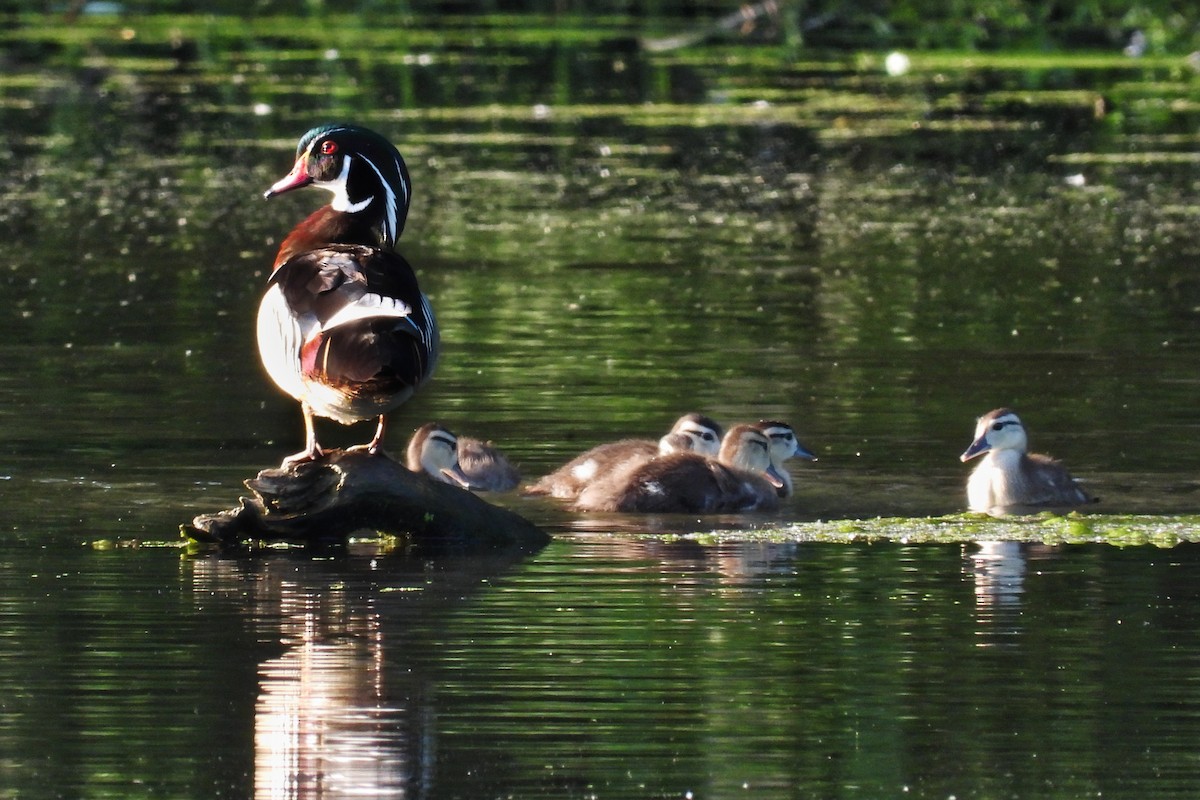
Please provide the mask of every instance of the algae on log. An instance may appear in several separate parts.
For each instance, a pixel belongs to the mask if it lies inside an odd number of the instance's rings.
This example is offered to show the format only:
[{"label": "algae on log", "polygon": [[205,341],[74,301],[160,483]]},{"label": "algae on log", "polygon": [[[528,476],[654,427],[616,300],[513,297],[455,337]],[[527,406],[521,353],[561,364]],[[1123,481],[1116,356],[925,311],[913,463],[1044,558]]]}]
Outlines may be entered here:
[{"label": "algae on log", "polygon": [[184,535],[198,542],[232,545],[254,542],[335,543],[358,531],[371,530],[409,538],[416,546],[433,550],[507,549],[536,550],[548,543],[549,535],[516,513],[487,503],[472,493],[409,470],[389,458],[359,452],[333,451],[325,458],[284,468],[265,469],[245,483],[255,496],[241,498],[238,508],[195,517],[190,525],[180,526]]}]

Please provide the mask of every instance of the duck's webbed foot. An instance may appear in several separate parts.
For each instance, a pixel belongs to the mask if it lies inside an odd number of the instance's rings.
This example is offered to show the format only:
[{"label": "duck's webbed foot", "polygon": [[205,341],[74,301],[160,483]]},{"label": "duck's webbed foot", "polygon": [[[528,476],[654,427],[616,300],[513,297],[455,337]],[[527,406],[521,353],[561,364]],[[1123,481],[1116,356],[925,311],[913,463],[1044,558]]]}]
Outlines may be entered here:
[{"label": "duck's webbed foot", "polygon": [[306,435],[306,446],[304,450],[284,458],[281,464],[282,469],[288,470],[300,464],[316,461],[326,456],[326,452],[319,445],[316,440],[313,414],[312,410],[307,403],[301,403],[305,425]]},{"label": "duck's webbed foot", "polygon": [[312,446],[284,458],[281,463],[281,469],[289,470],[298,465],[315,461],[325,457],[328,453],[314,442]]}]

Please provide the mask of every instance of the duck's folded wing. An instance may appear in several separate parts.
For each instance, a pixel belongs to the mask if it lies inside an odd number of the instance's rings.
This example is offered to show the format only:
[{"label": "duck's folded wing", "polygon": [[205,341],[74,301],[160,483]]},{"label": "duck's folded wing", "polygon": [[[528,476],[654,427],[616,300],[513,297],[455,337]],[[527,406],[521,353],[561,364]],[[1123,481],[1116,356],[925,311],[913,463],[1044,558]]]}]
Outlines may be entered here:
[{"label": "duck's folded wing", "polygon": [[280,267],[273,276],[293,314],[315,320],[301,349],[301,369],[306,376],[338,387],[370,382],[372,389],[414,387],[431,374],[438,352],[438,335],[433,313],[408,263],[398,253],[363,246],[337,245],[301,253]]},{"label": "duck's folded wing", "polygon": [[1035,454],[1030,456],[1030,463],[1035,472],[1035,480],[1031,482],[1034,496],[1028,502],[1032,505],[1077,505],[1091,502],[1091,498],[1080,486],[1076,480],[1060,462],[1052,458]]}]

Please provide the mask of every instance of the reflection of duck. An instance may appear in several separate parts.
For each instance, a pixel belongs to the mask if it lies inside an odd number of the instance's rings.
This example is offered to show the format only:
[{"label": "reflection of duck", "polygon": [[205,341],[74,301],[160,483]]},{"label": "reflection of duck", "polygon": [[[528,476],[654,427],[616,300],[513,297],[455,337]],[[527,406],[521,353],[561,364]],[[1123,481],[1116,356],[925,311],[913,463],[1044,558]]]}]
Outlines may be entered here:
[{"label": "reflection of duck", "polygon": [[1026,560],[1023,543],[1012,541],[981,541],[970,556],[975,582],[976,605],[981,608],[1011,605],[1019,605],[1026,571]]},{"label": "reflection of duck", "polygon": [[1027,454],[1027,433],[1018,416],[1011,409],[999,408],[981,417],[977,422],[974,441],[960,457],[964,462],[981,454],[987,454],[970,476],[967,488],[969,507],[973,511],[989,513],[1003,513],[1035,507],[1072,507],[1095,501],[1079,487],[1075,480],[1059,462],[1045,455]]},{"label": "reflection of duck", "polygon": [[574,505],[575,510],[659,513],[681,512],[702,513],[772,510],[778,506],[778,489],[785,484],[771,464],[769,439],[750,425],[737,425],[724,436],[717,460],[692,452],[684,452],[658,456],[623,473],[616,473],[585,488]]},{"label": "reflection of duck", "polygon": [[763,433],[769,440],[771,463],[784,485],[777,490],[780,497],[790,497],[794,491],[794,484],[790,473],[784,463],[794,457],[816,462],[817,457],[800,442],[791,426],[783,422],[771,420],[761,420],[752,426]]},{"label": "reflection of duck", "polygon": [[599,445],[583,453],[524,489],[525,494],[550,496],[561,499],[575,500],[586,486],[604,476],[625,472],[661,454],[686,450],[690,450],[702,455],[718,455],[723,430],[713,419],[698,413],[690,413],[678,418],[670,432],[657,443],[651,440],[627,439]]},{"label": "reflection of duck", "polygon": [[311,184],[330,191],[334,198],[295,227],[283,241],[258,315],[258,344],[265,368],[278,386],[301,402],[306,428],[306,449],[284,460],[287,464],[319,458],[323,453],[316,440],[312,417],[321,415],[346,425],[377,416],[377,431],[366,448],[371,454],[381,450],[386,430],[386,413],[406,400],[433,373],[440,343],[435,317],[410,265],[393,248],[402,230],[409,206],[409,180],[403,159],[392,144],[371,130],[349,125],[326,125],[309,130],[299,141],[294,169],[265,193],[268,198]]},{"label": "reflection of duck", "polygon": [[415,472],[423,472],[437,480],[459,486],[464,489],[471,488],[470,480],[460,467],[458,455],[458,437],[439,423],[427,423],[416,430],[408,443],[406,454],[406,465],[409,470]]}]

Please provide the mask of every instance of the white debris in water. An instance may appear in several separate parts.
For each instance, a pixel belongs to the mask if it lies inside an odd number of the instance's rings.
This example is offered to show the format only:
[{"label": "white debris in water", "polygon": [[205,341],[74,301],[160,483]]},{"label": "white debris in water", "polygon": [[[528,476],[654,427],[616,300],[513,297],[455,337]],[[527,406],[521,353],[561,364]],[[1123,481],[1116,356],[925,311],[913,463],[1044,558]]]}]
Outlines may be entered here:
[{"label": "white debris in water", "polygon": [[893,51],[886,56],[884,64],[886,73],[890,76],[897,77],[905,74],[911,69],[911,59],[905,54],[898,51]]}]

